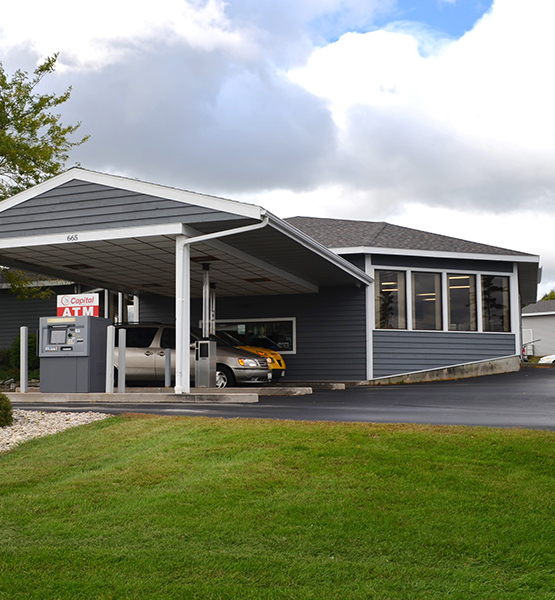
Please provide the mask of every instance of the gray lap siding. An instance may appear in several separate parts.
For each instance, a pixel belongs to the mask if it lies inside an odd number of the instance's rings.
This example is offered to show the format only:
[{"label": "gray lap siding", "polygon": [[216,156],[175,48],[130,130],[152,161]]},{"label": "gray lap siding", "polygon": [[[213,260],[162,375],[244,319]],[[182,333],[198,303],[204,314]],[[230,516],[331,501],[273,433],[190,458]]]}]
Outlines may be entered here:
[{"label": "gray lap siding", "polygon": [[[353,287],[324,288],[317,294],[230,298],[218,298],[216,302],[216,319],[265,319],[291,317],[296,318],[296,354],[285,354],[288,380],[309,381],[326,381],[363,380],[367,378],[365,303],[365,289]],[[159,321],[172,322],[174,318],[173,300],[152,296],[143,296],[140,307],[141,321]],[[192,302],[191,322],[196,325],[201,317],[201,301],[195,298]]]},{"label": "gray lap siding", "polygon": [[425,332],[380,330],[374,330],[373,335],[373,352],[374,378],[444,367],[478,361],[515,355],[515,335],[508,333]]}]

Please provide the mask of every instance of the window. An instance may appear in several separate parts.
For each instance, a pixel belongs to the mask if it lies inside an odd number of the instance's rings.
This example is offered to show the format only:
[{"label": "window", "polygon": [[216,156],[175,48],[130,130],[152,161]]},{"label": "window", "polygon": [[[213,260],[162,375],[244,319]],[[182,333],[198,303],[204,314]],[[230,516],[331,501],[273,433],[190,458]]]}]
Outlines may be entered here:
[{"label": "window", "polygon": [[412,305],[413,313],[413,329],[418,330],[442,330],[442,306],[441,283],[441,273],[430,273],[412,272],[413,301]]},{"label": "window", "polygon": [[[158,327],[126,327],[126,348],[147,348],[152,344],[154,337],[158,331]],[[117,334],[115,344],[117,347],[119,337]]]},{"label": "window", "polygon": [[476,279],[475,275],[454,274],[448,274],[448,316],[449,330],[454,331],[477,331],[476,285]]},{"label": "window", "polygon": [[406,302],[405,273],[397,271],[375,271],[375,310],[376,328],[383,329],[406,329]]},{"label": "window", "polygon": [[510,305],[509,278],[505,276],[482,276],[481,280],[482,288],[483,330],[493,332],[506,332],[510,331]]},{"label": "window", "polygon": [[216,324],[216,332],[225,332],[231,335],[243,345],[248,346],[256,346],[273,350],[283,354],[292,353],[296,353],[295,328],[295,320],[292,318],[278,319],[242,320],[236,320],[218,321]]}]

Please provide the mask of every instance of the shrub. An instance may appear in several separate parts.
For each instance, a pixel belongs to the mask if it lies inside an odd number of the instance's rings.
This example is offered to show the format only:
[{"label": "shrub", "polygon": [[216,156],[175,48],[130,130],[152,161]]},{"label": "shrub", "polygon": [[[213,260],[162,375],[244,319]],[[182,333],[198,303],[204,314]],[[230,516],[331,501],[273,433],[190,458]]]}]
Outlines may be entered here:
[{"label": "shrub", "polygon": [[10,362],[11,360],[11,351],[9,347],[5,348],[1,348],[0,351],[0,366],[5,368],[11,366]]},{"label": "shrub", "polygon": [[0,392],[0,427],[11,426],[13,423],[13,411],[11,402],[9,398],[4,394]]},{"label": "shrub", "polygon": [[[29,333],[28,338],[28,366],[29,370],[38,369],[40,365],[40,360],[36,353],[37,341],[37,337],[36,333]],[[15,368],[20,368],[20,335],[14,341],[10,347],[10,365]]]}]

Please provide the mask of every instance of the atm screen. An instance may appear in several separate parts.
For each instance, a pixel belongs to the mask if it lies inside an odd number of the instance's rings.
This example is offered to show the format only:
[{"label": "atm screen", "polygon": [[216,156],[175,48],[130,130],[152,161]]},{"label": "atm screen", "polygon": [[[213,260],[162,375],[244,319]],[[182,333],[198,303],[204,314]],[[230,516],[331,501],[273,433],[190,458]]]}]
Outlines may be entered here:
[{"label": "atm screen", "polygon": [[50,336],[50,344],[65,344],[67,340],[66,337],[66,328],[62,329],[51,329]]}]

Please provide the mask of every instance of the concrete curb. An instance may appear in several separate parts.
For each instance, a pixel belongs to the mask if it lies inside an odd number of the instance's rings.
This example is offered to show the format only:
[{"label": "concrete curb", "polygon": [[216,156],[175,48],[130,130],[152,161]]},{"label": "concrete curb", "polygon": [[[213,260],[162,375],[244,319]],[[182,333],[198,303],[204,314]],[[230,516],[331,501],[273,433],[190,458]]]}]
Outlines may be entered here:
[{"label": "concrete curb", "polygon": [[257,393],[202,393],[180,394],[156,393],[135,393],[112,394],[98,393],[50,393],[46,394],[38,392],[21,393],[15,392],[7,392],[6,394],[13,403],[22,404],[50,403],[54,404],[61,403],[88,404],[116,404],[167,403],[257,403],[259,398]]}]

